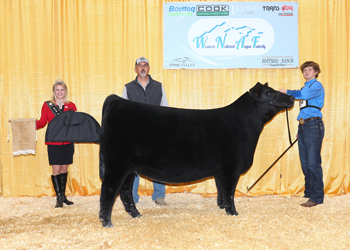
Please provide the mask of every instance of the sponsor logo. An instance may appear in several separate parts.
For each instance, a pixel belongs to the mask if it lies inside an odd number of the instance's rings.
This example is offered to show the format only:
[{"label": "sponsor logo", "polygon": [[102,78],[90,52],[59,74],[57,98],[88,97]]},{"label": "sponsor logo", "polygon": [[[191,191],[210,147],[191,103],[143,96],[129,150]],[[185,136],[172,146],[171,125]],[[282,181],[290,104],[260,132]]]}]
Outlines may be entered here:
[{"label": "sponsor logo", "polygon": [[271,12],[278,11],[283,11],[279,13],[279,16],[293,16],[293,6],[287,6],[285,3],[284,6],[281,7],[277,6],[262,6],[264,12],[265,11]]},{"label": "sponsor logo", "polygon": [[282,13],[279,13],[279,16],[293,16],[293,6],[287,6],[285,3],[285,5],[281,7]]},{"label": "sponsor logo", "polygon": [[274,42],[274,31],[271,25],[265,20],[258,18],[230,18],[220,19],[215,18],[211,19],[202,19],[194,23],[189,30],[188,41],[193,51],[198,54],[208,56],[246,55],[261,55],[270,50]]},{"label": "sponsor logo", "polygon": [[283,12],[286,11],[293,11],[293,6],[286,6],[286,4],[281,8]]},{"label": "sponsor logo", "polygon": [[242,14],[240,13],[252,14],[256,12],[261,12],[261,6],[257,5],[233,5],[232,8],[232,13],[233,15]]},{"label": "sponsor logo", "polygon": [[262,66],[278,67],[293,66],[294,66],[294,58],[290,56],[284,56],[286,57],[281,56],[283,57],[263,57],[262,60]]},{"label": "sponsor logo", "polygon": [[263,11],[270,11],[268,12],[272,11],[270,12],[279,11],[280,10],[279,6],[261,6],[263,7]]},{"label": "sponsor logo", "polygon": [[172,5],[168,7],[170,8],[169,9],[168,14],[170,16],[192,16],[195,12],[196,7],[190,7],[186,6],[178,7]]},{"label": "sponsor logo", "polygon": [[229,6],[227,5],[197,5],[196,8],[196,15],[199,16],[228,16],[229,14]]},{"label": "sponsor logo", "polygon": [[176,58],[169,62],[169,68],[175,67],[178,68],[188,68],[195,67],[195,62],[189,58],[188,57],[185,57],[181,58]]}]

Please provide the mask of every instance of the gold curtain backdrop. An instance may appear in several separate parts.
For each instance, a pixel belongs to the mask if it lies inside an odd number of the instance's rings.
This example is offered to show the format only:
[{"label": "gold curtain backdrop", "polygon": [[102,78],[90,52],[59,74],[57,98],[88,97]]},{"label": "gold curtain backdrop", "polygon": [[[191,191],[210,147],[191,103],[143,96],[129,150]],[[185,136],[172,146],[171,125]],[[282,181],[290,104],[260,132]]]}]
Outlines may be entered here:
[{"label": "gold curtain backdrop", "polygon": [[[12,157],[12,136],[7,143],[8,120],[18,118],[40,118],[42,103],[50,99],[52,86],[56,79],[63,79],[68,86],[70,100],[76,104],[78,111],[89,113],[100,123],[102,107],[105,98],[112,93],[120,95],[125,84],[135,78],[134,63],[137,57],[144,56],[149,58],[152,78],[162,81],[171,107],[198,109],[207,109],[221,107],[229,104],[247,91],[257,82],[266,83],[276,89],[283,88],[300,89],[305,81],[299,69],[247,69],[167,70],[163,69],[163,0],[117,0],[111,1],[89,0],[82,1],[64,0],[1,0],[0,17],[0,113],[1,117],[0,128],[1,133],[0,150],[0,195],[6,197],[32,196],[37,197],[55,195],[50,179],[51,171],[44,142],[46,127],[37,131],[37,146],[36,155]],[[300,63],[309,60],[319,62],[322,72],[319,77],[324,86],[326,94],[323,112],[326,131],[322,151],[325,191],[326,195],[341,195],[350,191],[349,136],[349,112],[350,10],[349,0],[299,0],[299,49]],[[289,145],[286,116],[283,111],[265,126],[257,146],[253,164],[249,171],[241,176],[237,188],[236,195],[247,195],[247,190]],[[248,195],[278,194],[284,196],[303,195],[304,177],[302,173],[296,143],[257,184]],[[67,195],[96,195],[100,193],[101,181],[99,177],[99,145],[75,143],[74,163],[69,167]],[[204,196],[217,195],[213,177],[198,182],[167,186],[166,192],[194,192]],[[289,113],[292,138],[293,142],[297,131],[298,103]],[[151,195],[153,187],[150,181],[141,178],[139,191],[144,195]]]}]

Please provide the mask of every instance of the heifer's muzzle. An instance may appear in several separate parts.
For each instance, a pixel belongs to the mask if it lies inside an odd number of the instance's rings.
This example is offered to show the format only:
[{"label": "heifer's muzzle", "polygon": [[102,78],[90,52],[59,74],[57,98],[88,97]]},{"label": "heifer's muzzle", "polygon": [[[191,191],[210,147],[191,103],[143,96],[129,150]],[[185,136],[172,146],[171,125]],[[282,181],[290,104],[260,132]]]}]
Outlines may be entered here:
[{"label": "heifer's muzzle", "polygon": [[294,104],[294,97],[292,96],[287,95],[280,92],[278,92],[275,100],[273,104],[274,105],[277,107],[281,107],[285,108],[285,107],[289,108],[293,106]]}]

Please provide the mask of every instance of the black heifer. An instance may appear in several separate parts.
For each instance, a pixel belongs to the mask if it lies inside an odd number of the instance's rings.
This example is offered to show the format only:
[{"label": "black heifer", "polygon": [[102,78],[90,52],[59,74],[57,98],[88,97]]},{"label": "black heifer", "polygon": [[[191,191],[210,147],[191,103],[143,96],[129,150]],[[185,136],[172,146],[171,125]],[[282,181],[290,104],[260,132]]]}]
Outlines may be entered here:
[{"label": "black heifer", "polygon": [[259,137],[265,123],[272,119],[279,111],[292,107],[294,102],[293,97],[280,93],[265,85],[258,83],[245,94],[226,107],[208,110],[195,110],[163,107],[137,103],[123,99],[115,95],[108,96],[103,106],[101,152],[105,164],[100,164],[100,175],[103,180],[100,199],[100,220],[104,227],[112,227],[111,214],[115,198],[119,194],[127,212],[133,217],[141,216],[136,207],[132,197],[132,188],[135,171],[154,180],[169,183],[183,183],[202,179],[214,175],[218,192],[217,202],[220,208],[225,208],[227,215],[238,215],[234,203],[234,193],[240,175],[248,170],[252,164],[255,150]]}]

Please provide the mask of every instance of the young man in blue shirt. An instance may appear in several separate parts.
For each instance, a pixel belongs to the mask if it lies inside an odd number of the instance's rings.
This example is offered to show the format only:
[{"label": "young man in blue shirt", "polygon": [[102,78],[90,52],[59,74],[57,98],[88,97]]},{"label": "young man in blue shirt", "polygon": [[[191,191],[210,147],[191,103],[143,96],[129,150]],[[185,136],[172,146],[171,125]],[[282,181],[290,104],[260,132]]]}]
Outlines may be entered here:
[{"label": "young man in blue shirt", "polygon": [[317,79],[318,76],[321,72],[319,65],[312,61],[306,61],[300,68],[306,81],[304,87],[300,90],[293,90],[279,89],[280,92],[293,96],[300,101],[300,111],[298,116],[299,124],[297,137],[298,137],[299,154],[302,168],[305,178],[305,186],[304,197],[309,198],[307,202],[301,204],[301,206],[308,207],[312,207],[323,203],[324,197],[324,189],[321,153],[321,148],[324,135],[324,126],[322,118],[321,108],[323,107],[325,94],[323,86]]}]

